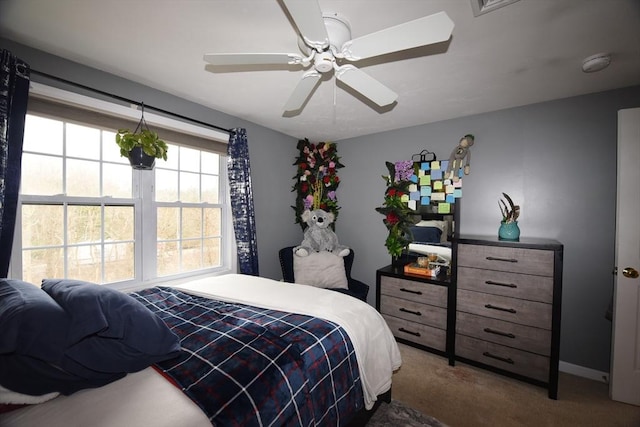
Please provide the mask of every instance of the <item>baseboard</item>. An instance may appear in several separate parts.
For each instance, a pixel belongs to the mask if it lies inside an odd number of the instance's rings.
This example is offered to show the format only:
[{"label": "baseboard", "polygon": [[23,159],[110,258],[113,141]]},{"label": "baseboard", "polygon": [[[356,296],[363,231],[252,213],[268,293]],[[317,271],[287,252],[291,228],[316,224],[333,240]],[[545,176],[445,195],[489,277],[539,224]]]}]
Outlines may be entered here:
[{"label": "baseboard", "polygon": [[609,373],[607,372],[598,371],[593,369],[561,361],[559,363],[559,370],[563,372],[608,384],[609,382]]}]

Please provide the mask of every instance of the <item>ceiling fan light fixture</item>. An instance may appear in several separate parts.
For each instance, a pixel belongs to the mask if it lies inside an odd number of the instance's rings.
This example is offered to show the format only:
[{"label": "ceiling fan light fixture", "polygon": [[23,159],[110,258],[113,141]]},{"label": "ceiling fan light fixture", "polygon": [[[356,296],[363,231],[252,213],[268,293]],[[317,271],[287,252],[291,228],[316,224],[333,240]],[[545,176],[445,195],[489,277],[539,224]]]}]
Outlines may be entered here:
[{"label": "ceiling fan light fixture", "polygon": [[584,59],[582,65],[582,71],[586,73],[591,73],[603,70],[610,65],[611,61],[611,55],[607,53],[597,53],[599,54],[592,55]]}]

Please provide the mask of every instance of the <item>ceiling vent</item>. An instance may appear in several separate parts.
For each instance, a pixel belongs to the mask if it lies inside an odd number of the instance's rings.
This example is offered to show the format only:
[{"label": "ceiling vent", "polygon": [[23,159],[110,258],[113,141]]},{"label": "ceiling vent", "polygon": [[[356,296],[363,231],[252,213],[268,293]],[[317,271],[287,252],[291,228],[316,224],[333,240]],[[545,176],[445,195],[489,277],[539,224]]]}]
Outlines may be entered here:
[{"label": "ceiling vent", "polygon": [[497,9],[515,2],[520,0],[470,0],[474,15],[476,17],[489,12],[493,11]]}]

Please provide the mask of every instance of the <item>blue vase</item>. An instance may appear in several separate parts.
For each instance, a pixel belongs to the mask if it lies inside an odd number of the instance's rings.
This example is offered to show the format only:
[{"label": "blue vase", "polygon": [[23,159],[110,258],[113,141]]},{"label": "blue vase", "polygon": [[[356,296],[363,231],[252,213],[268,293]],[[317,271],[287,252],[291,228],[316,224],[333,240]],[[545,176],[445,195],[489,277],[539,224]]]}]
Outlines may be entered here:
[{"label": "blue vase", "polygon": [[519,240],[520,232],[517,221],[508,223],[501,222],[498,235],[500,240],[510,240],[514,241]]}]

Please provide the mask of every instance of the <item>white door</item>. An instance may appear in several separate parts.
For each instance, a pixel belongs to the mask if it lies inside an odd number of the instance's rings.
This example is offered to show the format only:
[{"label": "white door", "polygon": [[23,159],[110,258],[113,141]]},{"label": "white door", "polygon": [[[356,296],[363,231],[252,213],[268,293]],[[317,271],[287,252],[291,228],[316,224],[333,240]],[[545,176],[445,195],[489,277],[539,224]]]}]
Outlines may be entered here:
[{"label": "white door", "polygon": [[640,108],[618,111],[617,194],[616,244],[615,260],[617,273],[614,280],[614,307],[611,368],[610,397],[615,400],[640,406],[640,279],[637,275],[640,271]]}]

